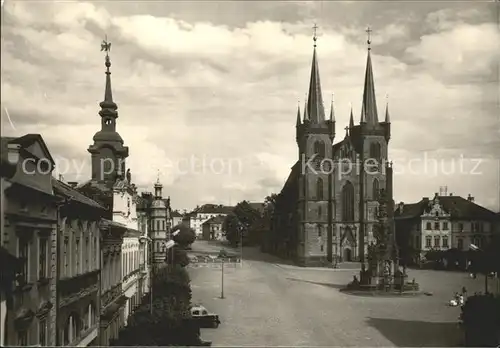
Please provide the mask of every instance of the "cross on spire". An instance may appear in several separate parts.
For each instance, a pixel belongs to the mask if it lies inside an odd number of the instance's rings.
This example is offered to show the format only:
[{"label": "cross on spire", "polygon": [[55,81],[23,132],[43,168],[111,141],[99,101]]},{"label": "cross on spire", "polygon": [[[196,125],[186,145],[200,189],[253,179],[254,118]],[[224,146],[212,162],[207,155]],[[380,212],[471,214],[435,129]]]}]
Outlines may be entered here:
[{"label": "cross on spire", "polygon": [[368,26],[366,30],[365,30],[367,34],[367,38],[368,50],[372,49],[371,48],[370,46],[371,44],[371,35],[372,29]]},{"label": "cross on spire", "polygon": [[317,36],[317,32],[318,26],[317,27],[316,22],[313,27],[313,35],[314,47],[316,47]]},{"label": "cross on spire", "polygon": [[344,128],[346,132],[346,136],[348,136],[349,127],[347,126]]}]

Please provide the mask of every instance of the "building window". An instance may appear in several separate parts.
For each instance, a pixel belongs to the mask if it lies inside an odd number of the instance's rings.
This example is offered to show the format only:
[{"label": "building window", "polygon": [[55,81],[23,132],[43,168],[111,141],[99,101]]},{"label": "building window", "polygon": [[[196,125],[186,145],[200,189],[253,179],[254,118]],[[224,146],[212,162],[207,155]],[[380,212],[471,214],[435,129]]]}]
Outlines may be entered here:
[{"label": "building window", "polygon": [[320,141],[316,141],[314,144],[314,153],[315,153],[317,158],[319,159],[323,159],[325,156],[325,146],[324,142]]},{"label": "building window", "polygon": [[160,222],[161,221],[157,220],[157,231],[160,231]]},{"label": "building window", "polygon": [[40,238],[39,241],[39,260],[38,264],[39,266],[39,270],[38,279],[44,279],[48,278],[48,271],[47,273],[48,265],[48,242],[47,238]]},{"label": "building window", "polygon": [[323,227],[322,225],[318,225],[318,237],[322,237],[322,233]]},{"label": "building window", "polygon": [[370,158],[373,160],[380,161],[381,157],[381,147],[380,143],[376,142],[370,144]]},{"label": "building window", "polygon": [[69,246],[69,240],[65,238],[64,243],[64,275],[65,277],[69,277],[70,276],[69,267],[69,256],[68,252]]},{"label": "building window", "polygon": [[426,247],[429,248],[433,245],[431,245],[432,240],[431,237],[427,236],[429,237],[426,237]]},{"label": "building window", "polygon": [[26,284],[29,280],[29,265],[30,261],[29,252],[29,241],[23,238],[18,239],[19,246],[18,244],[19,251],[18,249],[18,255],[20,259],[22,262],[21,274],[20,275],[21,278]]},{"label": "building window", "polygon": [[75,258],[75,274],[79,274],[80,272],[80,240],[78,237],[76,240],[75,249],[76,253]]},{"label": "building window", "polygon": [[323,180],[320,178],[317,179],[316,190],[316,196],[317,200],[323,200]]},{"label": "building window", "polygon": [[462,239],[458,239],[457,247],[459,250],[463,250],[463,241]]},{"label": "building window", "polygon": [[448,230],[448,222],[443,222],[443,230]]},{"label": "building window", "polygon": [[427,222],[426,225],[426,230],[431,230],[432,228],[431,222]]},{"label": "building window", "polygon": [[99,259],[100,248],[99,248],[98,244],[97,237],[94,237],[93,246],[95,253],[96,256],[95,257],[93,260],[94,264],[94,267],[92,268],[96,269],[98,268],[97,263],[97,262]]},{"label": "building window", "polygon": [[165,222],[163,219],[162,224],[162,230],[165,230]]},{"label": "building window", "polygon": [[440,238],[439,236],[435,236],[434,239],[434,247],[440,247]]},{"label": "building window", "polygon": [[318,218],[321,218],[322,216],[322,207],[320,206],[318,206]]},{"label": "building window", "polygon": [[28,346],[28,334],[27,330],[20,330],[22,331],[18,331],[17,338],[18,343],[17,346]]},{"label": "building window", "polygon": [[45,318],[44,319],[40,319],[38,327],[39,342],[40,346],[47,346],[47,322]]},{"label": "building window", "polygon": [[89,264],[89,260],[91,253],[90,255],[89,239],[90,238],[86,237],[85,242],[85,272],[88,272],[90,269]]},{"label": "building window", "polygon": [[342,189],[342,215],[343,221],[354,221],[354,213],[355,209],[354,204],[355,206],[354,191],[354,187],[352,183],[348,181],[347,181]]},{"label": "building window", "polygon": [[321,252],[325,251],[324,250],[324,246],[322,244],[320,247]]},{"label": "building window", "polygon": [[444,245],[441,245],[445,248],[448,248],[448,237],[444,236],[443,239],[442,244]]},{"label": "building window", "polygon": [[378,199],[379,191],[379,183],[378,179],[375,178],[373,181],[372,190],[373,188],[372,195],[373,200],[377,200]]},{"label": "building window", "polygon": [[463,232],[464,228],[464,224],[463,223],[459,223],[458,226],[459,232]]},{"label": "building window", "polygon": [[439,222],[435,222],[434,225],[434,230],[440,230],[440,223]]}]

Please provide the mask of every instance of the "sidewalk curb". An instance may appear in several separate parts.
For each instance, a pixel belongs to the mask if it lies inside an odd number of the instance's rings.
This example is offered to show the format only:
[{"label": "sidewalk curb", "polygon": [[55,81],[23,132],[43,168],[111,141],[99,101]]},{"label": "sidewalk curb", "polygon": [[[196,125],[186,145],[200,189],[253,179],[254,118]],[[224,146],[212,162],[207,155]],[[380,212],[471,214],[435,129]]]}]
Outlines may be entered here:
[{"label": "sidewalk curb", "polygon": [[285,267],[282,265],[274,263],[274,267],[275,266],[284,270],[301,270],[305,271],[309,270],[318,271],[353,271],[358,272],[362,269],[350,268],[326,268],[318,267],[309,267],[291,266]]}]

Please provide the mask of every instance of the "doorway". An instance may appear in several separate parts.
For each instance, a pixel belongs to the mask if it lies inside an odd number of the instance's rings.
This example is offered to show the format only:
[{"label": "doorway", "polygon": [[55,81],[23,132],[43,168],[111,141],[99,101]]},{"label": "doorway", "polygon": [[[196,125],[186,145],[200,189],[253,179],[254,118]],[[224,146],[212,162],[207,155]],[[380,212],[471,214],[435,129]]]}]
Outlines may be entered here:
[{"label": "doorway", "polygon": [[347,262],[352,262],[352,252],[350,248],[345,248],[344,251],[344,261]]}]

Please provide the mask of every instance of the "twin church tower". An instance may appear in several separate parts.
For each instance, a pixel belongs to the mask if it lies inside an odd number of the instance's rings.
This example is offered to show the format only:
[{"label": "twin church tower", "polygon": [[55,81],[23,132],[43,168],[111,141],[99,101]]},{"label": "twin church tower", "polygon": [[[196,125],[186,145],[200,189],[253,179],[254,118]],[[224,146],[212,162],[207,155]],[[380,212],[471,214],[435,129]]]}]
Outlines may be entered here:
[{"label": "twin church tower", "polygon": [[[385,109],[384,121],[380,121],[376,101],[371,52],[370,29],[367,29],[368,37],[368,47],[361,112],[359,124],[355,124],[352,107],[350,113],[350,120],[343,139],[336,143],[336,122],[333,99],[328,119],[326,116],[321,87],[316,45],[317,39],[315,32],[312,63],[307,100],[301,114],[300,106],[297,111],[296,131],[299,159],[293,167],[290,175],[277,199],[276,213],[268,247],[270,252],[292,259],[303,266],[323,265],[337,261],[363,261],[368,245],[373,239],[373,226],[377,218],[378,194],[383,187],[392,200],[392,165],[387,164],[388,151],[391,129],[388,106]],[[378,163],[367,170],[364,164],[369,159],[374,159],[370,163]],[[328,167],[336,162],[334,169]]]}]

